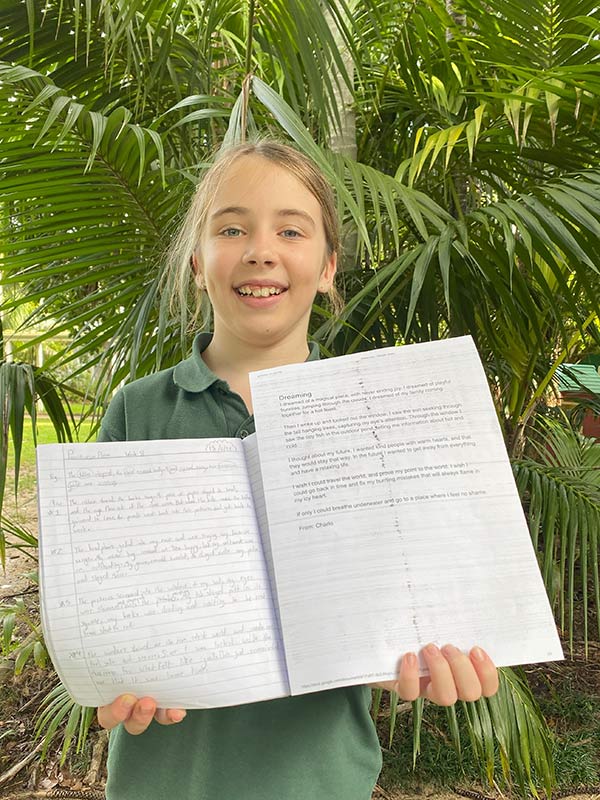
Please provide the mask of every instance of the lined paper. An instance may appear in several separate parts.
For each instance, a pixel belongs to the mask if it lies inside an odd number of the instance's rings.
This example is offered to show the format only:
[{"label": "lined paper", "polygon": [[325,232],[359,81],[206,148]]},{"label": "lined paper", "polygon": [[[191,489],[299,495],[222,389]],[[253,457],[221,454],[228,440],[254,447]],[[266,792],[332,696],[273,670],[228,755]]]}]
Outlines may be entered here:
[{"label": "lined paper", "polygon": [[43,623],[45,638],[58,673],[76,701],[89,706],[107,704],[124,691],[155,698],[159,706],[192,708],[224,706],[288,695],[278,629],[272,604],[270,587],[241,440],[199,440],[39,446],[38,456],[41,532],[40,540]]},{"label": "lined paper", "polygon": [[399,655],[431,643],[452,643],[465,651],[477,644],[485,648],[498,666],[563,658],[560,643],[534,553],[481,362],[470,336],[455,339],[376,351],[252,373],[251,383],[280,615],[292,694],[394,678]]}]

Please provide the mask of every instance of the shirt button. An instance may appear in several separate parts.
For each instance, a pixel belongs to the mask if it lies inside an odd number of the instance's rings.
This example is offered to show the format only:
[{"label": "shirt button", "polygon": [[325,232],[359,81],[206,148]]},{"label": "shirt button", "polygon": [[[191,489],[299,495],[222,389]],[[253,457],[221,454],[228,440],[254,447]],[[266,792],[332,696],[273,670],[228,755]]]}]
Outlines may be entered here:
[{"label": "shirt button", "polygon": [[245,429],[240,431],[240,436],[242,439],[247,437],[249,435],[247,429],[246,431]]}]

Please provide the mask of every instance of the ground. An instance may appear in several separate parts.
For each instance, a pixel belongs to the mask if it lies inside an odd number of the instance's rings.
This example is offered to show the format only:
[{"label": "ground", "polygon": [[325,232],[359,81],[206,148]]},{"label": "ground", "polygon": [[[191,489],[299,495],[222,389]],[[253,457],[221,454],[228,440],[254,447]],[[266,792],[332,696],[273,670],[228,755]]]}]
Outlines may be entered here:
[{"label": "ground", "polygon": [[[102,797],[106,736],[96,725],[82,754],[69,756],[65,764],[60,767],[60,744],[52,745],[45,759],[40,762],[40,743],[33,733],[42,699],[54,683],[52,674],[45,669],[29,668],[16,678],[0,661],[0,798],[7,800],[28,800],[35,797],[68,797],[96,800]],[[600,644],[592,642],[586,659],[581,642],[576,642],[572,659],[538,668],[528,668],[528,677],[537,697],[544,699],[544,713],[555,730],[570,746],[556,755],[558,768],[563,774],[557,776],[563,788],[553,796],[581,800],[600,800],[600,734]],[[407,725],[401,719],[391,750],[384,750],[384,770],[372,800],[405,800],[410,797],[425,800],[456,800],[460,795],[475,798],[503,796],[501,792],[484,788],[471,776],[456,772],[459,779],[440,789],[440,775],[451,773],[452,754],[441,730],[431,723],[426,724],[424,750],[425,774],[406,770],[399,776],[392,766],[400,760],[410,764],[410,754],[405,750],[411,735]],[[0,606],[14,603],[21,596],[33,616],[37,615],[37,590],[30,574],[36,567],[35,560],[8,548],[5,573],[0,570]],[[33,475],[26,473],[19,495],[19,517],[34,533],[37,528],[37,510]],[[384,741],[389,710],[383,705],[379,722]],[[14,502],[7,498],[6,511],[15,514]],[[568,791],[564,785],[583,786],[581,791]],[[58,794],[61,789],[70,790],[70,794]],[[411,787],[399,792],[398,785]],[[434,782],[426,776],[434,774]]]}]

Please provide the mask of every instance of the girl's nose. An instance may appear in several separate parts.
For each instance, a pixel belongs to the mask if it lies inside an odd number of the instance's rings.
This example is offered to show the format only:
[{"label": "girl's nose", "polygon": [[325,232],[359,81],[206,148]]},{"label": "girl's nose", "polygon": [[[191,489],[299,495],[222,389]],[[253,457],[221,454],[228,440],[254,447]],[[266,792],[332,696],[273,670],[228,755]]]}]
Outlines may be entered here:
[{"label": "girl's nose", "polygon": [[253,237],[247,241],[249,242],[243,257],[243,262],[252,265],[270,265],[274,263],[276,259],[275,251],[267,237]]}]

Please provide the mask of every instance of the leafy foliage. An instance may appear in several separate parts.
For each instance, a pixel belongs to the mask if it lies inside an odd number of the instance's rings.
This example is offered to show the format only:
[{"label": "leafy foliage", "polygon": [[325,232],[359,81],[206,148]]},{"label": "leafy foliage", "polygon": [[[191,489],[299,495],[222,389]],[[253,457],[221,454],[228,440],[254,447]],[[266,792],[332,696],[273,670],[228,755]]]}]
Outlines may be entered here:
[{"label": "leafy foliage", "polygon": [[95,715],[95,709],[81,706],[74,702],[62,684],[58,684],[44,698],[36,726],[36,733],[43,737],[42,757],[44,757],[48,747],[60,729],[62,724],[66,723],[62,735],[61,765],[63,764],[70,748],[74,742],[76,746],[76,753],[80,752],[84,744]]},{"label": "leafy foliage", "polygon": [[593,596],[598,624],[598,635],[600,639],[600,588],[598,538],[600,527],[600,445],[557,421],[546,419],[539,422],[538,440],[531,443],[538,460],[528,458],[514,462],[514,469],[520,493],[528,503],[528,517],[533,544],[540,557],[542,574],[551,603],[558,612],[561,628],[568,631],[571,651],[573,646],[576,594],[580,599],[586,655],[588,644],[588,597]]},{"label": "leafy foliage", "polygon": [[[540,782],[549,796],[555,783],[555,777],[552,753],[552,736],[522,673],[518,670],[504,668],[499,671],[500,685],[497,695],[467,703],[463,702],[445,709],[447,734],[460,761],[463,756],[464,742],[461,738],[461,729],[468,737],[479,768],[482,780],[496,786],[502,778],[507,786],[512,788],[515,781],[522,796],[536,795]],[[421,733],[431,707],[421,698],[412,703],[413,741],[413,768],[421,751]],[[389,747],[391,747],[396,727],[399,697],[394,693],[390,693]],[[373,715],[376,719],[380,707],[382,690],[374,691]]]},{"label": "leafy foliage", "polygon": [[[596,122],[600,94],[598,28],[593,0],[475,2],[315,0],[276,2],[113,0],[0,2],[0,265],[4,290],[2,316],[28,309],[19,329],[34,330],[33,345],[67,333],[71,344],[48,358],[43,371],[25,363],[0,365],[1,436],[0,502],[5,490],[9,432],[14,446],[16,492],[25,412],[35,428],[36,398],[41,398],[62,441],[72,438],[73,421],[58,372],[93,372],[95,410],[99,412],[119,382],[177,362],[189,344],[186,320],[173,319],[160,293],[165,253],[182,211],[217,146],[259,131],[288,137],[318,162],[336,188],[346,244],[341,278],[349,302],[340,318],[316,306],[312,332],[329,354],[471,333],[482,355],[542,565],[544,578],[561,625],[573,633],[575,606],[580,601],[587,621],[589,587],[599,609],[597,447],[583,443],[567,431],[539,423],[557,366],[600,346],[598,315],[600,292],[600,142]],[[499,699],[463,710],[489,778],[490,729],[523,792],[536,774],[548,787],[552,779],[545,733],[524,685],[507,671]],[[90,715],[70,704],[58,687],[39,722],[51,735],[67,717],[67,742],[85,737]],[[329,146],[348,125],[355,131],[356,158]],[[4,560],[5,536],[1,532],[0,555]],[[19,548],[34,544],[20,535]],[[538,430],[537,449],[528,443]]]},{"label": "leafy foliage", "polygon": [[[68,415],[69,405],[62,391],[62,387],[29,364],[15,363],[0,363],[0,432],[2,447],[2,457],[0,461],[0,515],[6,486],[7,460],[10,438],[14,451],[14,490],[17,494],[24,426],[25,411],[29,414],[35,441],[36,402],[38,399],[50,417],[56,430],[58,441],[71,441],[71,429]],[[0,529],[0,564],[4,569],[5,561],[6,543],[5,530],[9,530],[16,539],[29,546],[33,544],[28,534],[13,522],[3,519]]]}]

